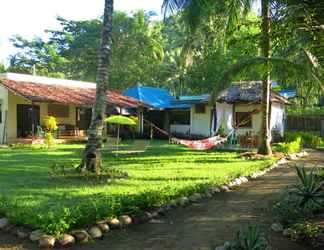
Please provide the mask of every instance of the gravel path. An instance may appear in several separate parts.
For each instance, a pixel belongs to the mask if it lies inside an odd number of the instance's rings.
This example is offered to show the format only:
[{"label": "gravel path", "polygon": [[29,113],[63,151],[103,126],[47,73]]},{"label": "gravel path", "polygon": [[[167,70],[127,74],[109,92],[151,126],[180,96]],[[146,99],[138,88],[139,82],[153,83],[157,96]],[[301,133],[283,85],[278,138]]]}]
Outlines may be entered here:
[{"label": "gravel path", "polygon": [[[106,249],[119,250],[207,250],[213,249],[217,246],[223,244],[224,241],[232,239],[236,230],[249,224],[259,224],[274,249],[283,250],[307,250],[312,248],[301,246],[289,241],[279,234],[274,233],[269,230],[272,221],[270,213],[270,209],[279,196],[281,188],[294,183],[296,179],[293,165],[298,162],[294,162],[282,168],[276,169],[264,176],[243,185],[236,190],[225,193],[221,193],[208,200],[203,201],[185,208],[177,209],[171,212],[166,216],[159,218],[159,223],[151,223],[134,226],[125,230],[111,232],[102,240],[90,243],[76,245],[70,250],[86,250],[95,249],[102,250]],[[15,237],[5,234],[0,234],[0,250],[25,250],[38,249],[36,246],[26,241],[20,241]],[[297,161],[304,163],[308,166],[321,163],[324,167],[324,152],[311,151],[309,157]]]}]

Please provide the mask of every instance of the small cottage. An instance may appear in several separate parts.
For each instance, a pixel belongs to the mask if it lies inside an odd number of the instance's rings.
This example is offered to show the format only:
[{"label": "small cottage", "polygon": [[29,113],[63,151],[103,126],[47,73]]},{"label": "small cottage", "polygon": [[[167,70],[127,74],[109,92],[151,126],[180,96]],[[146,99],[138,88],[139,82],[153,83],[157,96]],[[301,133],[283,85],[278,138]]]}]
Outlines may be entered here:
[{"label": "small cottage", "polygon": [[[91,120],[91,109],[95,99],[96,87],[95,83],[68,80],[29,75],[21,74],[8,73],[0,75],[0,143],[10,143],[19,142],[23,139],[33,139],[41,127],[44,117],[50,115],[56,117],[59,128],[58,134],[62,136],[73,137],[85,136]],[[128,114],[139,115],[149,106],[133,98],[124,96],[118,93],[111,91],[107,91],[107,114]]]},{"label": "small cottage", "polygon": [[[190,104],[191,106],[191,111],[190,134],[192,135],[208,137],[221,132],[227,134],[232,133],[234,130],[237,136],[243,136],[248,135],[257,138],[261,131],[262,117],[261,107],[262,91],[262,83],[259,81],[251,81],[247,82],[238,82],[233,84],[219,93],[214,104],[212,104],[209,95],[193,96],[180,97],[175,103]],[[271,100],[271,118],[270,127],[272,131],[276,131],[283,136],[284,128],[284,119],[285,105],[289,103],[287,99],[274,91],[271,91],[270,102]]]}]

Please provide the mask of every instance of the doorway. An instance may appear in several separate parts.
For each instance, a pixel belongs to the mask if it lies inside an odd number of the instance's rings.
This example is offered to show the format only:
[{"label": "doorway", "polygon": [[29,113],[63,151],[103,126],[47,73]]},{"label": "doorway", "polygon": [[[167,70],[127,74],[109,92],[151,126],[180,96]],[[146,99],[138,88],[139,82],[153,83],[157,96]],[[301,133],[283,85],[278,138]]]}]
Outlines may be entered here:
[{"label": "doorway", "polygon": [[39,106],[33,105],[18,104],[17,107],[17,137],[20,138],[32,137],[36,132],[37,131],[37,127],[40,123],[40,110]]},{"label": "doorway", "polygon": [[77,126],[79,130],[82,130],[87,131],[89,129],[91,121],[92,109],[90,108],[77,108],[77,113],[76,111],[77,117]]}]

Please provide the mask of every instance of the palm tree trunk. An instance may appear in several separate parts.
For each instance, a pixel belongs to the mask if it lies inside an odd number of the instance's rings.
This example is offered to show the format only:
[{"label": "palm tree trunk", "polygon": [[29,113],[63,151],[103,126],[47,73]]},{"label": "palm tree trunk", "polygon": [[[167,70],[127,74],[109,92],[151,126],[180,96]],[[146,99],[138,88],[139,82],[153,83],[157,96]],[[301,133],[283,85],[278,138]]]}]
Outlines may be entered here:
[{"label": "palm tree trunk", "polygon": [[109,65],[111,52],[112,38],[112,29],[113,7],[113,0],[105,0],[104,15],[103,25],[101,37],[101,45],[99,53],[99,59],[97,75],[96,97],[94,105],[92,110],[92,114],[91,123],[88,132],[88,141],[84,151],[82,161],[80,167],[82,171],[86,170],[100,174],[102,164],[101,153],[102,141],[102,137],[104,125],[104,120],[106,113],[107,95],[108,85]]},{"label": "palm tree trunk", "polygon": [[[262,116],[261,139],[261,144],[258,150],[258,153],[266,155],[271,155],[272,153],[270,142],[270,99],[271,81],[270,76],[271,78],[271,69],[270,60],[267,60],[265,67],[265,72],[264,77],[262,83],[262,104],[261,102],[262,110]],[[271,43],[270,34],[271,30],[270,17],[270,7],[269,0],[262,0],[262,38],[261,42],[262,56],[266,58],[270,59],[271,55]]]}]

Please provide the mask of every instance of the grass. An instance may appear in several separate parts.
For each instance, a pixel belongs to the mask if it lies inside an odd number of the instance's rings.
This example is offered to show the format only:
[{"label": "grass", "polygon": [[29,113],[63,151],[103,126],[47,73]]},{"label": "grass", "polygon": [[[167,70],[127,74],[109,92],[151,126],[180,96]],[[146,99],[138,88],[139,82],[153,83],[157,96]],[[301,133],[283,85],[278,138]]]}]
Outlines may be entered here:
[{"label": "grass", "polygon": [[50,173],[54,164],[69,166],[78,164],[84,144],[58,145],[51,150],[39,148],[14,148],[0,149],[0,215],[6,216],[14,223],[42,229],[49,233],[55,234],[92,223],[96,220],[123,214],[136,214],[147,209],[160,206],[175,198],[202,190],[212,185],[220,185],[238,176],[248,175],[257,170],[266,168],[275,159],[259,160],[248,160],[240,158],[237,153],[211,151],[205,152],[195,151],[176,145],[170,145],[162,141],[153,141],[147,151],[137,154],[126,154],[131,146],[126,144],[121,145],[122,151],[118,157],[108,151],[104,151],[104,168],[128,173],[129,178],[115,178],[105,183],[97,182],[72,174],[54,176]]}]

